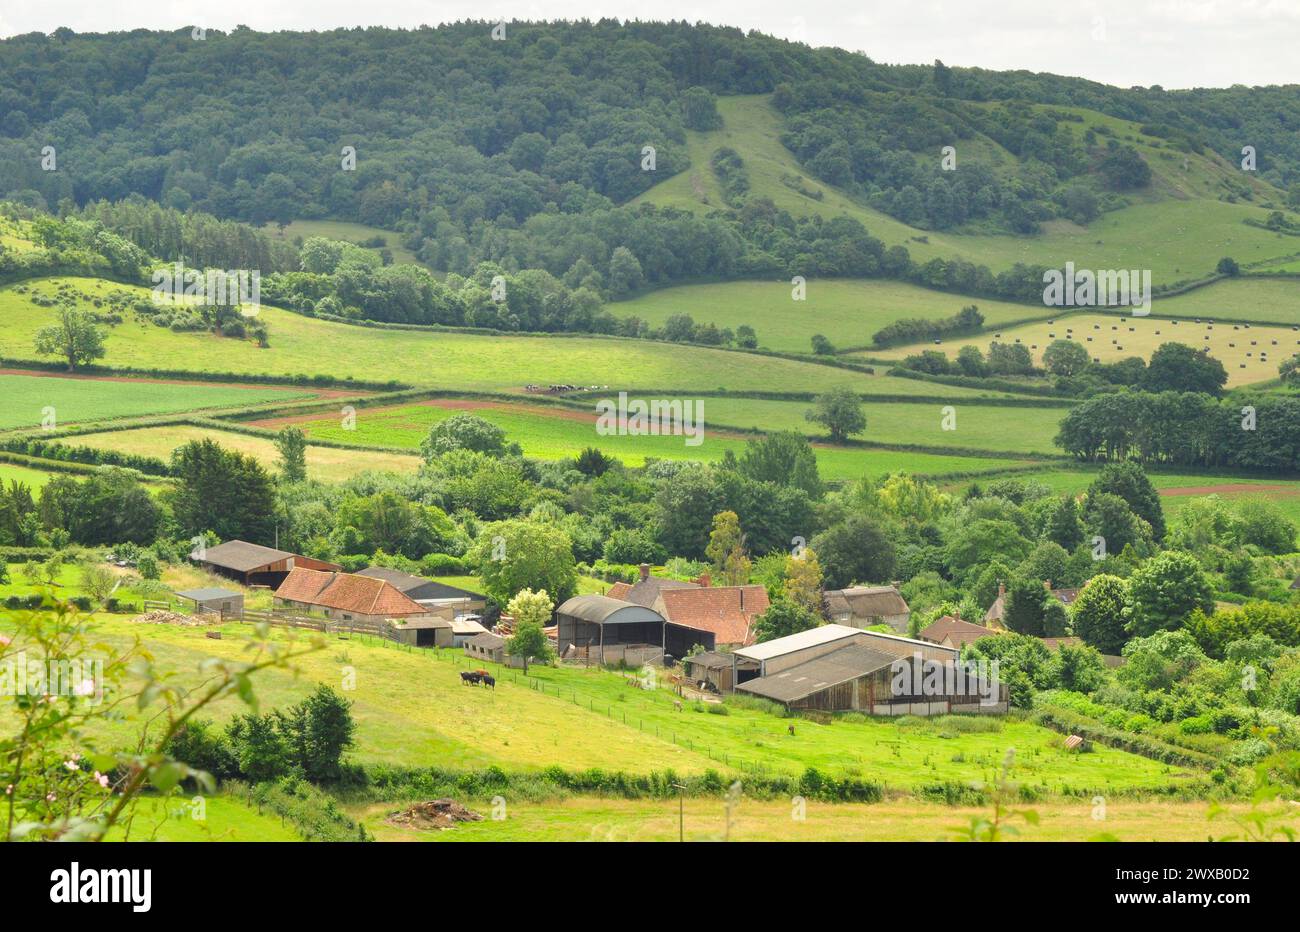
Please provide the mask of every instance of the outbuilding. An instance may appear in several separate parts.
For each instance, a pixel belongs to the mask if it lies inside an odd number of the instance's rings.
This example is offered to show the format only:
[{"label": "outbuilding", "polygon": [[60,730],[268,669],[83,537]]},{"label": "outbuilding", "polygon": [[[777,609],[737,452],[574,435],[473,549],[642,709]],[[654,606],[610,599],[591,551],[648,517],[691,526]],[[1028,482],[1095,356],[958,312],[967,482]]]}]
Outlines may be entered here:
[{"label": "outbuilding", "polygon": [[698,686],[720,693],[730,693],[734,686],[734,657],[729,653],[705,651],[684,658],[683,662],[687,679]]},{"label": "outbuilding", "polygon": [[464,650],[467,657],[482,661],[486,661],[500,663],[504,662],[506,640],[498,635],[487,632],[483,632],[467,640],[464,645]]},{"label": "outbuilding", "polygon": [[276,589],[295,568],[337,572],[342,569],[340,565],[240,540],[231,540],[212,547],[200,547],[190,554],[191,559],[206,570],[238,581],[247,586],[264,586]]},{"label": "outbuilding", "polygon": [[244,607],[244,595],[239,592],[221,588],[210,587],[191,590],[178,591],[174,593],[178,598],[193,603],[195,613],[213,613],[226,617],[242,618]]}]

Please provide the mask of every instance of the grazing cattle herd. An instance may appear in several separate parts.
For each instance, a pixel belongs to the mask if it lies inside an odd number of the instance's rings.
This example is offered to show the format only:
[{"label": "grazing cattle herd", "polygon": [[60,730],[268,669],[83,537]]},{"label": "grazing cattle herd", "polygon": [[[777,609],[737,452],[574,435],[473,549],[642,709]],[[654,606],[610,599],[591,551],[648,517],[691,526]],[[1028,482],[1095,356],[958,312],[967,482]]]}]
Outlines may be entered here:
[{"label": "grazing cattle herd", "polygon": [[463,685],[484,685],[490,687],[495,688],[495,679],[487,670],[475,670],[473,671],[462,671],[460,675]]}]

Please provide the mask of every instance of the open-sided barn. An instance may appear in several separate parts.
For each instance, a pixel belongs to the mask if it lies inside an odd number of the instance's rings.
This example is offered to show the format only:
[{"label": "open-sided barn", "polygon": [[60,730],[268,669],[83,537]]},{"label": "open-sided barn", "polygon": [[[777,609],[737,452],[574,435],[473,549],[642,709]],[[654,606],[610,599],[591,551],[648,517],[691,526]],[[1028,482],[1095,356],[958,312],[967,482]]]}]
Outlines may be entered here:
[{"label": "open-sided barn", "polygon": [[202,547],[191,553],[191,560],[211,572],[239,581],[248,586],[278,587],[294,568],[336,572],[342,570],[341,566],[301,555],[239,540],[231,540],[212,547]]},{"label": "open-sided barn", "polygon": [[697,644],[711,650],[714,646],[713,634],[669,622],[654,609],[602,595],[586,595],[570,598],[557,609],[557,639],[562,656],[572,655],[601,663],[618,663],[621,659],[631,666],[647,662],[662,663],[665,653],[679,658]]},{"label": "open-sided barn", "polygon": [[732,672],[737,691],[770,699],[794,709],[829,711],[859,711],[874,715],[930,715],[963,712],[1007,712],[1007,689],[992,677],[961,663],[957,649],[903,637],[831,624],[734,651]]}]

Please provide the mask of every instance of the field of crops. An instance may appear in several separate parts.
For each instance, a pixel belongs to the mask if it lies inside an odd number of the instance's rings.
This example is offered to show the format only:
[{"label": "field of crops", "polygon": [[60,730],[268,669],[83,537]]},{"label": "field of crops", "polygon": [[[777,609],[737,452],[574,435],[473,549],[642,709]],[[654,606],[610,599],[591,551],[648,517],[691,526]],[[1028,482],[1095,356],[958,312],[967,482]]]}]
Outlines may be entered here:
[{"label": "field of crops", "polygon": [[[193,440],[212,439],[226,448],[240,451],[256,458],[272,470],[280,457],[271,439],[233,432],[183,425],[168,425],[81,435],[65,439],[65,443],[168,460],[173,449]],[[308,476],[326,481],[341,481],[367,469],[412,472],[419,466],[418,457],[382,451],[358,451],[309,445],[306,453]]]},{"label": "field of crops", "polygon": [[938,344],[918,344],[871,352],[872,357],[896,359],[927,349],[942,350],[953,360],[962,346],[974,345],[986,353],[991,342],[1019,343],[1029,347],[1036,365],[1042,365],[1042,353],[1054,339],[1073,340],[1085,346],[1095,360],[1107,363],[1135,355],[1147,360],[1162,343],[1175,342],[1206,349],[1226,366],[1229,387],[1277,379],[1279,363],[1300,351],[1300,332],[1290,327],[1183,320],[1081,313],[1001,330],[994,329],[978,336],[950,339]]}]

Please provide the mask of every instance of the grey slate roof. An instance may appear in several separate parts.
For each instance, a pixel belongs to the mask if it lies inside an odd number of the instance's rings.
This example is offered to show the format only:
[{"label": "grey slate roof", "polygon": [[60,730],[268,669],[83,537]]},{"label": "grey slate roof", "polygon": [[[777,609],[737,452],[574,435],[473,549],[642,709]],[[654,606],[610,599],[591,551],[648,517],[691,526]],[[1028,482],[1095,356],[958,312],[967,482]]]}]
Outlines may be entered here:
[{"label": "grey slate roof", "polygon": [[898,658],[856,643],[849,644],[806,662],[774,674],[750,680],[737,685],[738,690],[782,702],[796,701],[832,686],[851,681],[889,667]]},{"label": "grey slate roof", "polygon": [[423,577],[417,576],[386,567],[371,566],[359,571],[356,575],[382,579],[388,582],[404,594],[417,601],[431,601],[458,599],[487,600],[485,595],[445,584]]},{"label": "grey slate roof", "polygon": [[643,623],[641,622],[661,623],[665,620],[658,612],[646,607],[600,595],[583,595],[570,598],[557,609],[558,614],[574,617],[587,622],[599,624]]},{"label": "grey slate roof", "polygon": [[219,599],[229,599],[242,597],[241,593],[227,589],[211,587],[191,590],[177,591],[174,594],[181,598],[198,602],[202,602]]},{"label": "grey slate roof", "polygon": [[207,549],[200,554],[197,550],[191,554],[191,558],[197,561],[241,572],[248,572],[259,567],[293,557],[291,553],[239,540],[231,540]]},{"label": "grey slate roof", "polygon": [[701,666],[707,669],[721,669],[730,668],[733,664],[732,655],[726,653],[710,651],[705,651],[683,658],[683,662]]}]

